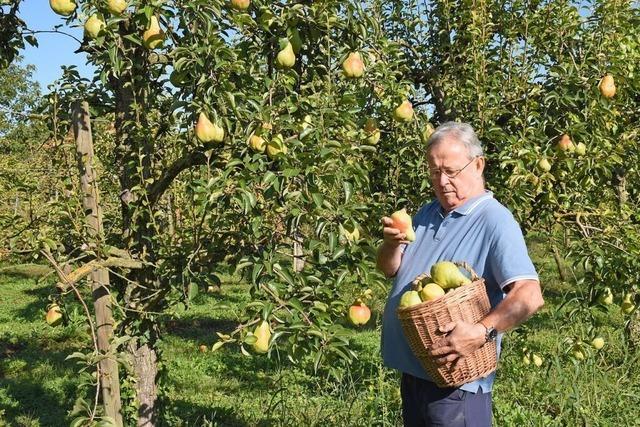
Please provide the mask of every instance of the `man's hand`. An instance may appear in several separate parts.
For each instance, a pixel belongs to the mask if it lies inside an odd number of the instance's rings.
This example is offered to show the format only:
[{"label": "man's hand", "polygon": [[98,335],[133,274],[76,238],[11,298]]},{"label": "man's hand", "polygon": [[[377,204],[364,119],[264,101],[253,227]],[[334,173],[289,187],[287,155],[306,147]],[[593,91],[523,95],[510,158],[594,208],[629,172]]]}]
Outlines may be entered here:
[{"label": "man's hand", "polygon": [[452,322],[440,328],[440,332],[446,334],[443,338],[434,343],[429,353],[436,361],[440,365],[456,361],[456,364],[465,357],[484,345],[486,329],[483,325],[479,323],[474,324],[461,321],[456,322]]},{"label": "man's hand", "polygon": [[406,240],[406,234],[401,232],[397,229],[392,227],[393,225],[393,220],[386,216],[382,218],[383,232],[383,242],[393,246],[398,246],[404,243],[411,243]]}]

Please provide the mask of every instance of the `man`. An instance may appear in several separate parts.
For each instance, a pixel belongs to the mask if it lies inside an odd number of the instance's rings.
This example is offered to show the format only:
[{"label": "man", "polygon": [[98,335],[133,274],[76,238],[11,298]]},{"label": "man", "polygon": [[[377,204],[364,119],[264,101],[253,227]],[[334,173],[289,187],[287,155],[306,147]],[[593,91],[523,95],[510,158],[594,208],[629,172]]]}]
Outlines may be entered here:
[{"label": "man", "polygon": [[389,217],[383,217],[383,242],[378,251],[377,266],[388,277],[395,277],[384,312],[382,335],[382,355],[386,366],[402,371],[401,392],[403,404],[403,420],[405,426],[470,426],[485,427],[491,425],[491,392],[495,373],[457,388],[439,388],[433,383],[411,351],[405,338],[396,312],[400,297],[411,285],[412,280],[421,273],[429,272],[431,265],[440,260],[467,261],[485,281],[492,309],[486,317],[476,324],[470,324],[463,321],[451,323],[442,328],[447,337],[430,349],[430,354],[441,364],[453,362],[471,353],[492,339],[497,339],[498,355],[500,351],[501,333],[521,323],[543,306],[543,301],[537,273],[529,257],[521,230],[509,210],[493,198],[493,194],[485,189],[483,173],[485,161],[481,144],[471,126],[463,123],[448,122],[438,127],[429,139],[427,151],[430,176],[436,199],[422,207],[412,220],[417,239],[409,244],[403,233],[393,227]]}]

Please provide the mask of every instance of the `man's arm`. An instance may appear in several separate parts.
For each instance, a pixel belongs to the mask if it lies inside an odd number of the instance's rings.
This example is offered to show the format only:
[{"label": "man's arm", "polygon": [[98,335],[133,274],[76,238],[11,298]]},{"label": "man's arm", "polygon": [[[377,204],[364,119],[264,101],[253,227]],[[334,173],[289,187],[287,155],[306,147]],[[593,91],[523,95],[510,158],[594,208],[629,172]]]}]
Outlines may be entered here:
[{"label": "man's arm", "polygon": [[407,243],[405,233],[401,233],[398,229],[392,228],[393,222],[389,217],[382,217],[383,233],[383,242],[378,251],[376,264],[378,269],[382,271],[386,277],[393,277],[397,272],[401,263],[403,253],[402,248],[402,244]]},{"label": "man's arm", "polygon": [[430,353],[432,357],[437,357],[437,362],[441,364],[454,361],[471,353],[482,346],[485,342],[485,335],[487,327],[494,327],[500,332],[506,331],[523,322],[540,309],[544,304],[540,285],[537,280],[519,280],[505,286],[506,296],[486,317],[476,324],[472,324],[462,321],[450,323],[441,328],[441,332],[448,333],[446,337],[433,346]]}]

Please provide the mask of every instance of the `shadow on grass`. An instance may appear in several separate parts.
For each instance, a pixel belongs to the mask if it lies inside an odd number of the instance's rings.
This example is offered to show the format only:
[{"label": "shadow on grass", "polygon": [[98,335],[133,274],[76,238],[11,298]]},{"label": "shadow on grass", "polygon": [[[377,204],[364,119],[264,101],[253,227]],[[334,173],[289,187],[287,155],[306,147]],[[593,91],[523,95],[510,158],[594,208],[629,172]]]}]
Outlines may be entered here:
[{"label": "shadow on grass", "polygon": [[[0,367],[0,387],[4,392],[4,397],[0,399],[0,409],[5,411],[4,416],[9,425],[21,425],[18,418],[25,415],[38,420],[40,426],[60,426],[67,425],[67,411],[72,407],[75,396],[76,384],[72,384],[76,375],[73,365],[65,359],[70,352],[64,351],[52,351],[45,348],[46,344],[34,342],[26,343],[22,342],[14,343],[3,338],[0,342],[0,357],[4,362]],[[61,385],[60,378],[71,379],[64,381]]]},{"label": "shadow on grass", "polygon": [[253,421],[249,422],[237,414],[235,408],[216,406],[215,401],[209,406],[200,405],[185,401],[180,400],[169,403],[171,409],[163,426],[201,426],[207,423],[214,426],[237,427],[245,427],[249,426],[256,427],[264,427],[277,425],[276,423],[266,419],[258,422]]},{"label": "shadow on grass", "polygon": [[[204,317],[198,317],[188,319],[170,320],[165,323],[165,334],[171,335],[196,342],[207,344],[213,344],[218,338],[215,332],[228,334],[234,330],[238,325],[238,321],[227,319],[216,319]],[[207,337],[210,342],[202,342],[203,337]]]}]

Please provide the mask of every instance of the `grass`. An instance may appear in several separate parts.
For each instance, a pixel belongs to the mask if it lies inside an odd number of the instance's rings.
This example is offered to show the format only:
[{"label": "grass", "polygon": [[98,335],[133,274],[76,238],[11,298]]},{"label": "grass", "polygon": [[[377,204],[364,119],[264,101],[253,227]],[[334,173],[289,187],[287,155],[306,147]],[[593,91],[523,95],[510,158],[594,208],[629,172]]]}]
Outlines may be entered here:
[{"label": "grass", "polygon": [[[379,354],[379,318],[374,316],[376,325],[358,333],[354,343],[360,357],[349,370],[314,375],[304,368],[261,356],[244,357],[235,347],[224,347],[216,353],[197,351],[200,344],[212,345],[216,340],[215,332],[230,331],[236,323],[235,310],[248,301],[247,287],[240,283],[224,284],[220,293],[198,295],[193,307],[180,318],[167,324],[167,332],[161,344],[166,375],[161,388],[163,406],[162,425],[179,426],[401,426],[398,374],[381,366]],[[623,318],[615,307],[608,310],[570,313],[571,305],[561,306],[579,291],[575,284],[558,282],[554,257],[548,256],[541,244],[531,243],[532,252],[543,281],[546,304],[541,312],[524,325],[506,336],[494,393],[494,418],[496,426],[640,426],[637,418],[640,401],[640,372],[638,356],[629,352],[622,331]],[[68,412],[73,406],[79,379],[76,366],[64,358],[72,352],[86,348],[88,338],[80,322],[52,329],[43,320],[47,297],[52,289],[52,284],[13,276],[0,276],[0,426],[63,426],[69,424]],[[588,342],[597,331],[608,342],[602,351],[589,350],[587,360],[580,362],[572,360],[566,338],[580,338]],[[524,346],[545,358],[540,368],[522,363],[522,350]]]}]

